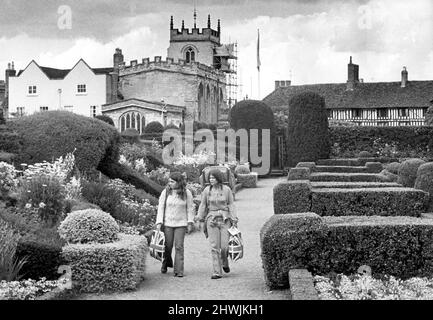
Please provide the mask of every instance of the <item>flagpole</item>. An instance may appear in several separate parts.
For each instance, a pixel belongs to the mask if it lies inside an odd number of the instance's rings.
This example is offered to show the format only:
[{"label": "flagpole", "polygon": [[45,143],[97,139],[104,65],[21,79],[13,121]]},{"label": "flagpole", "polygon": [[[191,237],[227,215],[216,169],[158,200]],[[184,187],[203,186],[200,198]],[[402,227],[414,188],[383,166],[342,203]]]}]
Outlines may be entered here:
[{"label": "flagpole", "polygon": [[261,64],[260,57],[260,37],[259,30],[258,28],[257,46],[257,61],[258,79],[258,94],[257,99],[260,100],[260,68]]},{"label": "flagpole", "polygon": [[258,100],[260,100],[260,70],[258,70]]}]

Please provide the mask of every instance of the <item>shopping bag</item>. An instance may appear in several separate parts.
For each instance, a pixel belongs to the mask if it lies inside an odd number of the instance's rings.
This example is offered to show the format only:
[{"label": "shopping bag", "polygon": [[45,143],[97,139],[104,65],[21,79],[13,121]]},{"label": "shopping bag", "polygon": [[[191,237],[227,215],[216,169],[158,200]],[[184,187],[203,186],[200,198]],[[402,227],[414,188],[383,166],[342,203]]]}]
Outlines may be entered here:
[{"label": "shopping bag", "polygon": [[228,229],[229,234],[228,253],[231,260],[236,261],[242,258],[243,256],[243,241],[241,235],[241,233],[237,227],[232,226],[232,227]]},{"label": "shopping bag", "polygon": [[153,230],[153,232],[151,236],[151,240],[149,246],[150,252],[150,256],[160,261],[163,261],[164,257],[165,249],[165,236],[163,232],[157,230]]}]

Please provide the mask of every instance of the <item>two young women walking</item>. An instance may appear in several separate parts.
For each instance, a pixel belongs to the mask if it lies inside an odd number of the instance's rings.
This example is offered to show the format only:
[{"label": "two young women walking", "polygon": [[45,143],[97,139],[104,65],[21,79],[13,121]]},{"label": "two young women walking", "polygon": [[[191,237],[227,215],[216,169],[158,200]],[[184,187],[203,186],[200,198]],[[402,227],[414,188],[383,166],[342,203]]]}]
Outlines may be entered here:
[{"label": "two young women walking", "polygon": [[[159,201],[158,212],[156,222],[157,230],[163,226],[166,242],[165,254],[161,269],[161,273],[167,273],[167,268],[174,267],[174,276],[182,277],[184,273],[184,243],[185,233],[191,233],[194,221],[199,221],[202,223],[205,235],[209,240],[211,251],[212,268],[213,268],[211,279],[218,279],[222,277],[223,271],[227,273],[230,272],[228,260],[228,250],[229,234],[228,230],[232,225],[237,226],[238,219],[234,209],[234,201],[231,189],[227,186],[223,184],[224,176],[218,169],[210,170],[209,177],[210,185],[203,190],[197,216],[194,216],[193,194],[186,188],[186,184],[184,176],[177,172],[171,173],[168,184],[161,194]],[[174,265],[171,256],[174,243],[175,250],[175,258]]]}]

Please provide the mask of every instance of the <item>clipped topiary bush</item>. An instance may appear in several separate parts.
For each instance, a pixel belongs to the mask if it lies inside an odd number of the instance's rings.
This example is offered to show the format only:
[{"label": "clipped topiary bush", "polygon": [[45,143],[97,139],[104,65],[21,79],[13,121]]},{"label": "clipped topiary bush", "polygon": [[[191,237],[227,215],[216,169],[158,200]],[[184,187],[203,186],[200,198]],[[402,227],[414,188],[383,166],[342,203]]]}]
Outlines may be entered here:
[{"label": "clipped topiary bush", "polygon": [[74,290],[81,292],[108,292],[130,290],[136,289],[139,283],[144,279],[146,258],[148,254],[148,249],[146,237],[138,236],[119,234],[119,241],[112,243],[101,244],[97,243],[87,244],[69,244],[63,248],[62,255],[69,265],[71,265]]},{"label": "clipped topiary bush", "polygon": [[319,159],[324,159],[329,158],[330,150],[330,143],[328,129],[328,120],[326,111],[324,98],[317,94],[312,92],[305,92],[294,96],[289,100],[288,123],[288,139],[287,143],[288,155],[288,167],[295,167],[300,162],[314,162]]},{"label": "clipped topiary bush", "polygon": [[121,133],[121,136],[124,142],[133,143],[137,143],[139,140],[140,134],[137,130],[132,128],[128,128]]},{"label": "clipped topiary bush", "polygon": [[245,174],[238,174],[237,177],[237,181],[238,185],[239,183],[242,184],[242,187],[247,188],[257,188],[258,174],[254,172],[253,173]]},{"label": "clipped topiary bush", "polygon": [[383,187],[381,188],[361,188],[357,189],[347,188],[344,189],[334,188],[313,189],[311,199],[312,205],[310,210],[321,216],[343,216],[347,215],[358,216],[366,215],[371,216],[377,215],[382,216],[410,216],[419,217],[427,208],[428,195],[424,191],[407,188],[400,188],[402,187],[392,188]]},{"label": "clipped topiary bush", "polygon": [[237,165],[235,168],[235,173],[236,175],[241,174],[249,174],[250,172],[250,170],[248,166],[246,165]]},{"label": "clipped topiary bush", "polygon": [[309,180],[311,174],[311,170],[307,167],[297,167],[293,168],[290,168],[288,175],[288,180]]},{"label": "clipped topiary bush", "polygon": [[106,115],[98,115],[93,118],[100,120],[109,124],[113,126],[115,126],[114,122],[112,118]]},{"label": "clipped topiary bush", "polygon": [[96,169],[112,179],[119,178],[159,198],[162,188],[146,177],[139,177],[135,171],[119,164],[119,152],[120,134],[114,127],[99,120],[63,111],[50,111],[20,118],[7,124],[10,130],[15,130],[19,136],[22,146],[21,151],[15,159],[15,163],[33,164],[51,160],[72,152],[75,150],[76,167],[83,173],[93,174]]},{"label": "clipped topiary bush", "polygon": [[397,162],[391,162],[393,163],[386,164],[385,163],[384,168],[393,174],[398,175],[398,172],[400,168],[401,164]]},{"label": "clipped topiary bush", "polygon": [[367,151],[361,151],[358,156],[358,158],[371,158],[373,157],[371,153]]},{"label": "clipped topiary bush", "polygon": [[[275,130],[274,115],[271,108],[267,104],[262,101],[252,100],[244,100],[237,103],[230,109],[229,118],[230,127],[236,131],[240,129],[246,129],[250,133],[248,137],[251,137],[251,129],[258,129],[258,146],[259,154],[270,154],[270,166],[273,164],[276,152],[275,139]],[[262,129],[270,129],[270,145],[264,145],[262,141]],[[251,156],[251,154],[248,154],[248,159],[244,159],[249,162],[253,169],[257,164],[253,163]],[[248,150],[251,150],[251,139],[248,140]],[[241,161],[240,156],[238,150],[237,155],[237,160]],[[271,169],[269,167],[269,173]]]},{"label": "clipped topiary bush", "polygon": [[413,188],[414,186],[417,175],[417,171],[420,166],[426,162],[420,159],[415,158],[413,159],[409,159],[402,162],[400,167],[398,171],[399,178],[397,182],[403,185],[403,186]]},{"label": "clipped topiary bush", "polygon": [[59,225],[59,235],[69,243],[109,243],[118,240],[119,226],[113,217],[108,213],[99,210],[91,209],[71,212],[63,222]]},{"label": "clipped topiary bush", "polygon": [[311,208],[311,185],[310,181],[306,180],[294,180],[280,183],[273,188],[274,214],[284,214],[304,212],[309,212]]},{"label": "clipped topiary bush", "polygon": [[143,138],[147,140],[152,140],[154,139],[158,141],[162,141],[162,135],[164,131],[164,127],[160,122],[156,121],[151,121],[153,122],[148,123],[145,128],[143,134]]},{"label": "clipped topiary bush", "polygon": [[429,162],[424,164],[420,165],[417,171],[417,176],[415,181],[414,188],[423,190],[424,191],[429,193],[428,209],[430,213],[433,209],[433,162]]},{"label": "clipped topiary bush", "polygon": [[398,180],[398,175],[393,173],[392,173],[386,169],[383,170],[379,173],[381,174],[379,174],[383,182],[397,182]]},{"label": "clipped topiary bush", "polygon": [[120,136],[114,127],[95,119],[64,111],[47,111],[49,112],[38,113],[20,118],[7,124],[11,129],[17,132],[22,142],[22,150],[17,156],[16,163],[20,163],[33,164],[58,158],[72,152],[76,149],[74,153],[77,167],[80,171],[85,172],[95,170],[104,158],[116,161],[118,160],[118,144]]}]

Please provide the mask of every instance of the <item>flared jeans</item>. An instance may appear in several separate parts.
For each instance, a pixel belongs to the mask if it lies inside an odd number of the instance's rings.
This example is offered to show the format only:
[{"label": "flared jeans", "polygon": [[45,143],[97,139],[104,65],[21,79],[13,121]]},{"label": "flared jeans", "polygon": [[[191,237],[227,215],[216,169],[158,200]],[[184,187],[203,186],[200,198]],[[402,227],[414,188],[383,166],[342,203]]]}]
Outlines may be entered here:
[{"label": "flared jeans", "polygon": [[231,226],[230,219],[223,222],[222,218],[218,219],[207,219],[207,226],[208,238],[210,243],[211,249],[211,253],[213,269],[213,275],[217,275],[222,276],[222,267],[229,268],[228,255],[228,250],[229,234],[228,230]]},{"label": "flared jeans", "polygon": [[165,257],[163,263],[163,267],[173,267],[172,252],[173,244],[175,248],[174,273],[177,274],[183,275],[184,269],[184,240],[187,227],[170,227],[164,226],[164,232],[166,241],[165,248]]}]

